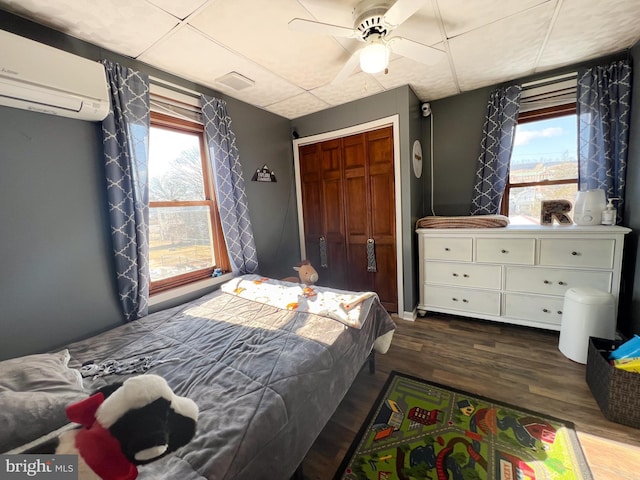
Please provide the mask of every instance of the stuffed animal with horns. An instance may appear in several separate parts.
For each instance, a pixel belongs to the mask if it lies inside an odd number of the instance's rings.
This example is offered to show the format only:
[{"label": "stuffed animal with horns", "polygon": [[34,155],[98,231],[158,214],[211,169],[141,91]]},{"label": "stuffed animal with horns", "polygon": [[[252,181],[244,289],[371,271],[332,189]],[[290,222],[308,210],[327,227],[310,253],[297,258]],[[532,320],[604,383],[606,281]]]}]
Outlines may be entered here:
[{"label": "stuffed animal with horns", "polygon": [[297,266],[293,267],[294,270],[298,271],[300,277],[287,277],[281,280],[285,281],[297,283],[303,283],[309,286],[315,284],[318,280],[319,277],[317,272],[308,260],[304,260]]}]

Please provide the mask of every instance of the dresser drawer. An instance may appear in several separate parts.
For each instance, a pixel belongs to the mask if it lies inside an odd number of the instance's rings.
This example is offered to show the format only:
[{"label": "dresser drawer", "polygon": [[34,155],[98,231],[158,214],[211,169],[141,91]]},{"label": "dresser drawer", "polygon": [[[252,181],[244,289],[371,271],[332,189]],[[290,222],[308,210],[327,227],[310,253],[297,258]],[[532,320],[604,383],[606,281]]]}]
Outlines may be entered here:
[{"label": "dresser drawer", "polygon": [[428,285],[424,285],[424,302],[426,306],[430,306],[466,312],[494,315],[500,315],[500,292],[495,291],[466,289],[462,288]]},{"label": "dresser drawer", "polygon": [[504,316],[509,317],[526,320],[549,325],[560,326],[562,318],[562,310],[564,302],[564,297],[550,297],[509,293],[504,293]]},{"label": "dresser drawer", "polygon": [[498,265],[485,265],[461,263],[426,262],[424,266],[425,272],[425,282],[448,285],[469,287],[486,288],[499,290],[501,287],[501,281],[502,267]]},{"label": "dresser drawer", "polygon": [[506,273],[505,289],[509,291],[534,293],[563,296],[568,288],[583,287],[590,287],[607,292],[611,292],[612,273],[603,271],[571,270],[562,269],[517,267],[507,266]]},{"label": "dresser drawer", "polygon": [[465,261],[470,262],[472,259],[472,238],[424,238],[424,254],[426,259],[435,260]]},{"label": "dresser drawer", "polygon": [[478,238],[476,241],[476,261],[486,263],[522,264],[533,265],[535,261],[535,238]]},{"label": "dresser drawer", "polygon": [[613,268],[615,240],[611,239],[540,239],[540,255],[539,262],[541,265],[598,268]]}]

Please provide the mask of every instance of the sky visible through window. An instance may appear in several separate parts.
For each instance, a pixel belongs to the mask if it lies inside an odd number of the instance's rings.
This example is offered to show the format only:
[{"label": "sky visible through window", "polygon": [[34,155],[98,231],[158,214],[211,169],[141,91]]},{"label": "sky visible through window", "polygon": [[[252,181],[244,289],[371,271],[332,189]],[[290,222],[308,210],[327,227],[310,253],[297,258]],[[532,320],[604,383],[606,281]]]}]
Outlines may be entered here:
[{"label": "sky visible through window", "polygon": [[517,125],[512,153],[509,180],[510,184],[535,184],[528,186],[512,187],[509,191],[509,216],[512,224],[537,224],[540,220],[541,201],[565,199],[574,202],[577,186],[575,182],[559,185],[545,185],[545,181],[576,179],[578,174],[577,167],[577,116],[573,114],[560,117],[530,122]]},{"label": "sky visible through window", "polygon": [[576,162],[577,156],[577,120],[575,114],[544,120],[517,125],[511,162],[512,168],[520,164],[539,162],[545,163],[562,160],[568,157]]}]

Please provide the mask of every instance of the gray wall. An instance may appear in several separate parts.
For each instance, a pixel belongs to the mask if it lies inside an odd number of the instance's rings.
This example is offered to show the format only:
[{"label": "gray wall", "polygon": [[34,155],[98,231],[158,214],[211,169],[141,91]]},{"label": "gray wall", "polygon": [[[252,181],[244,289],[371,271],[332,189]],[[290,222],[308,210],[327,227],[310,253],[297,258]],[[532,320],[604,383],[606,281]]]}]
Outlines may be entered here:
[{"label": "gray wall", "polygon": [[[433,180],[434,189],[434,203],[433,208],[436,215],[468,215],[470,211],[471,199],[475,177],[476,164],[480,151],[483,124],[491,88],[483,88],[431,102],[432,114],[429,121],[433,121],[433,179],[428,174],[424,177],[427,196],[425,214],[431,214],[431,181]],[[431,129],[429,122],[424,121],[423,135],[426,140],[425,144],[428,148]]]},{"label": "gray wall", "polygon": [[[52,116],[0,106],[0,269],[0,359],[52,349],[117,325],[122,322],[113,279],[110,239],[105,202],[100,124]],[[290,130],[289,120],[251,106],[202,87],[9,14],[0,10],[0,28],[93,59],[108,58],[174,83],[226,100],[236,136],[243,169],[261,274],[278,277],[288,275],[291,267],[299,258]],[[250,182],[253,171],[266,164],[277,173],[278,183]]]},{"label": "gray wall", "polygon": [[402,254],[404,269],[404,300],[402,303],[405,311],[412,311],[417,303],[415,279],[416,281],[415,268],[417,256],[413,227],[422,209],[423,183],[414,177],[411,159],[411,152],[413,141],[421,137],[421,123],[420,104],[414,92],[407,85],[398,88],[292,120],[291,125],[301,138],[337,130],[398,114],[399,118],[400,152],[400,164],[402,191],[396,193],[401,195],[402,215],[401,221],[402,235]]}]

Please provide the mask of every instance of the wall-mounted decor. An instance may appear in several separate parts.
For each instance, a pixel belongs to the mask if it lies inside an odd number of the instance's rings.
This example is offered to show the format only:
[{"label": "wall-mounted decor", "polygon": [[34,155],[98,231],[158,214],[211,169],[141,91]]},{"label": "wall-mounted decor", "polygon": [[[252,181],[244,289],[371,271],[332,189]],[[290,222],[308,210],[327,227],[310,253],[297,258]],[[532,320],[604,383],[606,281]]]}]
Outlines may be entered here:
[{"label": "wall-mounted decor", "polygon": [[415,140],[413,144],[412,155],[412,161],[414,174],[416,178],[420,178],[422,173],[422,166],[423,162],[422,155],[422,149],[419,140]]},{"label": "wall-mounted decor", "polygon": [[561,225],[572,225],[574,221],[567,215],[571,210],[572,206],[571,202],[567,200],[549,200],[541,202],[541,210],[540,225],[553,225],[554,221]]},{"label": "wall-mounted decor", "polygon": [[266,164],[261,168],[257,169],[252,178],[252,181],[265,182],[278,182],[275,176],[275,172],[271,171]]}]

